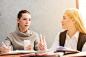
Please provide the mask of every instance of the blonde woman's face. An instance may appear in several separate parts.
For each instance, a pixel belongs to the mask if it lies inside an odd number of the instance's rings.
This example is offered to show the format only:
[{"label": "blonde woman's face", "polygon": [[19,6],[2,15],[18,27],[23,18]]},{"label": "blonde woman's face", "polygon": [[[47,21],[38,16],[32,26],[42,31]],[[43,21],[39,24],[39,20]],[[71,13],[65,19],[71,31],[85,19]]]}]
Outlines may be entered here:
[{"label": "blonde woman's face", "polygon": [[21,28],[23,30],[27,30],[29,27],[31,23],[31,15],[28,13],[23,13],[21,18],[16,21],[19,23],[19,28]]},{"label": "blonde woman's face", "polygon": [[63,18],[61,22],[62,22],[62,27],[63,29],[67,29],[71,27],[73,22],[72,23],[72,19],[70,18],[65,14],[64,13]]}]

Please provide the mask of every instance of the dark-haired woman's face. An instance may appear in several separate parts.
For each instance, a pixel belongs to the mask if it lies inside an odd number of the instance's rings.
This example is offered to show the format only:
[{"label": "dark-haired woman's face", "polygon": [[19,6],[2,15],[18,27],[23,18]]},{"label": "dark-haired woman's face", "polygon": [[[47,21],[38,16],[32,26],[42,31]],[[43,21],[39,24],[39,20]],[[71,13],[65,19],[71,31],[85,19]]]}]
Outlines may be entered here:
[{"label": "dark-haired woman's face", "polygon": [[31,15],[28,13],[23,13],[21,18],[16,21],[19,23],[19,29],[23,30],[27,30],[29,27],[31,23]]}]

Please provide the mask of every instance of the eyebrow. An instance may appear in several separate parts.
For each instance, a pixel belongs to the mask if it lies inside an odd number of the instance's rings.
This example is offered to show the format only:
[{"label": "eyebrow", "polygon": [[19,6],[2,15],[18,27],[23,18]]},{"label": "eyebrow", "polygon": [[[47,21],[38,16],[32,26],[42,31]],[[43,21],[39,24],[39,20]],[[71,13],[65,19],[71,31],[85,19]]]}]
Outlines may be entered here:
[{"label": "eyebrow", "polygon": [[64,15],[63,17],[65,17]]}]

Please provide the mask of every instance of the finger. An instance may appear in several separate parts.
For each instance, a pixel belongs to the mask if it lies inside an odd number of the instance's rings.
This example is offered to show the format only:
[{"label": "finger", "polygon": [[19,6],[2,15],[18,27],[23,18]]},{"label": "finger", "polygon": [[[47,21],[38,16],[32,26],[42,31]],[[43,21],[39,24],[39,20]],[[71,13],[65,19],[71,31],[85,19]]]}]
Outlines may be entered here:
[{"label": "finger", "polygon": [[43,47],[39,47],[41,51],[43,48]]},{"label": "finger", "polygon": [[11,49],[11,48],[12,47],[8,46],[10,52]]},{"label": "finger", "polygon": [[32,44],[28,45],[26,50],[32,50],[32,45],[30,45]]},{"label": "finger", "polygon": [[29,48],[33,45],[28,45],[27,48]]},{"label": "finger", "polygon": [[40,39],[40,43],[42,43],[42,39]]},{"label": "finger", "polygon": [[31,50],[31,48],[27,48],[26,50]]},{"label": "finger", "polygon": [[1,48],[1,52],[9,52],[8,48],[7,50],[2,47]]},{"label": "finger", "polygon": [[8,46],[2,45],[3,48],[7,50],[9,49]]},{"label": "finger", "polygon": [[42,36],[43,42],[45,42],[45,38],[46,37]]},{"label": "finger", "polygon": [[1,52],[9,52],[11,49],[11,47],[9,46],[2,45],[1,48]]},{"label": "finger", "polygon": [[40,50],[44,50],[44,47],[41,47]]},{"label": "finger", "polygon": [[41,48],[42,43],[40,43],[39,45]]},{"label": "finger", "polygon": [[32,46],[30,43],[28,46]]},{"label": "finger", "polygon": [[40,51],[41,49],[41,44],[39,47]]},{"label": "finger", "polygon": [[1,52],[5,51],[4,50],[3,46],[2,48],[1,46]]},{"label": "finger", "polygon": [[44,48],[43,44],[42,46],[41,44],[39,47],[40,50],[43,50]]},{"label": "finger", "polygon": [[41,38],[40,41],[41,43]]},{"label": "finger", "polygon": [[24,46],[21,47],[24,48]]}]

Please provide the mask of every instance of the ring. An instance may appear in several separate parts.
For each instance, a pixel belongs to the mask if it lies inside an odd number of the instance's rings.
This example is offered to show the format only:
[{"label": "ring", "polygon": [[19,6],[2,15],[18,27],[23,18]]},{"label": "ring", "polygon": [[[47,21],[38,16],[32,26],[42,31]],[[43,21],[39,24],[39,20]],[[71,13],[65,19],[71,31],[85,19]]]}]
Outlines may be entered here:
[{"label": "ring", "polygon": [[30,49],[30,48],[29,47],[29,49]]}]

